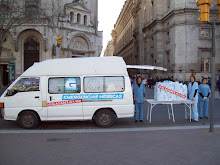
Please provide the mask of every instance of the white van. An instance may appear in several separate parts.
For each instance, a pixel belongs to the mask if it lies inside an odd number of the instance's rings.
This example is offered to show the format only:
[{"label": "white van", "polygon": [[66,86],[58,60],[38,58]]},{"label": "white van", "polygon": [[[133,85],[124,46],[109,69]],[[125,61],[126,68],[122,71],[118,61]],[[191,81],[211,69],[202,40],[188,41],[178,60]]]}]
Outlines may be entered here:
[{"label": "white van", "polygon": [[8,88],[2,95],[0,99],[0,106],[4,119],[18,121],[21,127],[26,128],[34,128],[38,125],[40,121],[53,121],[76,120],[94,120],[97,125],[101,127],[109,127],[114,124],[116,118],[125,118],[134,116],[134,110],[132,90],[125,62],[121,57],[86,57],[88,58],[54,59],[36,63],[28,69],[12,84]]}]

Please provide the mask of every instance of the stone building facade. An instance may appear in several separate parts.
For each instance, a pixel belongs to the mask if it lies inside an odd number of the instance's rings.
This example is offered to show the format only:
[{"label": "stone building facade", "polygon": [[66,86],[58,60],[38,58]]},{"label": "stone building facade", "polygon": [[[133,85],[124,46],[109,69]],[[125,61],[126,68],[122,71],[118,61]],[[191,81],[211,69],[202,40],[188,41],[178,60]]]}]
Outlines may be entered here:
[{"label": "stone building facade", "polygon": [[[20,75],[35,62],[43,61],[47,59],[62,58],[62,50],[65,51],[65,58],[100,56],[102,49],[102,32],[98,31],[98,0],[66,0],[62,1],[56,0],[22,0],[23,5],[25,12],[27,12],[47,4],[46,12],[50,17],[46,15],[44,18],[34,18],[30,21],[15,28],[11,29],[3,46],[3,51],[0,60],[1,73],[0,80],[0,85],[7,85],[8,81],[7,82],[8,77],[7,73],[8,67],[8,63],[15,63],[15,78]],[[62,36],[62,48],[57,46],[57,37]],[[53,16],[59,13],[58,15],[53,17]],[[29,6],[26,4],[32,4]]]},{"label": "stone building facade", "polygon": [[[135,59],[131,60],[137,64],[161,66],[167,68],[169,72],[151,71],[147,71],[146,73],[152,76],[159,76],[164,77],[173,76],[175,80],[184,81],[182,80],[188,81],[190,75],[194,74],[199,81],[203,77],[207,77],[211,76],[211,68],[212,42],[212,30],[211,25],[198,22],[199,16],[198,10],[200,9],[196,5],[196,0],[127,0],[118,19],[119,21],[122,16],[125,17],[122,13],[127,13],[126,4],[132,3],[133,8],[132,15],[133,27],[132,36],[133,46],[128,53],[122,54],[117,53],[117,49],[114,54],[123,56],[126,62],[130,64],[130,60],[126,61],[126,56],[132,53]],[[211,21],[218,21],[218,7],[214,1],[210,8]],[[220,47],[216,46],[216,73],[220,73]],[[220,45],[220,27],[218,24],[216,31],[216,45]],[[116,27],[123,26],[117,20]],[[117,35],[122,37],[123,33],[117,33]],[[128,46],[123,48],[123,50],[130,48]]]},{"label": "stone building facade", "polygon": [[113,56],[114,50],[113,43],[112,39],[111,41],[109,41],[104,52],[104,56]]},{"label": "stone building facade", "polygon": [[112,32],[112,37],[114,49],[114,55],[123,57],[127,65],[128,64],[138,64],[137,55],[134,49],[135,49],[136,42],[134,36],[133,38],[134,29],[135,31],[134,22],[134,16],[135,18],[137,13],[135,12],[137,4],[137,1],[135,0],[126,0],[122,10],[115,25],[114,24],[114,29]]}]

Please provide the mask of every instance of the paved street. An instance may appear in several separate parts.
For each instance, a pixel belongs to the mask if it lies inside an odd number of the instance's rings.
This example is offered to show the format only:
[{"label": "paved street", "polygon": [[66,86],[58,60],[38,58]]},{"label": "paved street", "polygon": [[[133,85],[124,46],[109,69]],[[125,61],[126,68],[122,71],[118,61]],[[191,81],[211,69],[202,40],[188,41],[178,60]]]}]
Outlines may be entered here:
[{"label": "paved street", "polygon": [[27,133],[22,132],[14,133],[0,133],[0,144],[1,148],[0,161],[0,165],[17,165],[15,164],[32,165],[83,165],[87,164],[92,165],[110,165],[114,164],[121,165],[166,165],[170,164],[181,165],[192,165],[196,164],[203,165],[219,165],[220,163],[219,155],[220,151],[220,127],[215,129],[215,133],[211,133],[204,129],[170,129],[165,130],[161,129],[136,131],[132,130],[126,130],[106,132],[105,130],[100,129],[90,133],[82,132],[76,132],[74,133],[62,131],[54,133],[41,133],[43,132]]}]

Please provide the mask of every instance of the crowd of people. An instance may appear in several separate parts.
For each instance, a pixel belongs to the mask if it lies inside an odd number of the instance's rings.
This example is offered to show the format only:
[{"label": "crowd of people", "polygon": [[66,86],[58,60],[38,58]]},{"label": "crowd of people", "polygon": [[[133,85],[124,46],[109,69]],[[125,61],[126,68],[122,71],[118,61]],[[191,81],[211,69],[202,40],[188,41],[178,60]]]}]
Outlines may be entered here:
[{"label": "crowd of people", "polygon": [[[168,81],[177,81],[179,80],[174,80],[173,76],[169,77],[169,76],[165,78],[159,77],[155,76],[157,77],[151,76],[153,77],[149,76],[141,76],[142,80],[142,82],[145,86],[146,87],[153,88],[156,84],[156,82],[162,82],[167,80]],[[136,82],[136,77],[138,76],[136,76],[132,78],[130,76],[131,84],[135,84]],[[207,79],[207,83],[211,88],[211,78],[209,77],[205,79]],[[191,82],[189,81],[180,81],[184,84],[188,85]],[[220,82],[219,80],[219,84],[217,80],[216,86],[219,88],[220,91]],[[198,85],[202,84],[202,81],[197,81],[199,80],[195,81],[199,84]],[[204,79],[202,78],[206,78],[202,76],[201,79],[202,80]],[[219,78],[220,80],[220,75]]]},{"label": "crowd of people", "polygon": [[[142,82],[145,86],[146,87],[153,88],[154,86],[155,84],[156,86],[156,82],[162,82],[166,80],[173,81],[174,81],[173,78],[173,76],[171,77],[168,76],[167,78],[155,77],[154,76],[152,77],[148,76],[148,77],[139,76],[142,78]],[[130,76],[131,84],[135,84],[136,82],[136,76],[132,78]]]}]

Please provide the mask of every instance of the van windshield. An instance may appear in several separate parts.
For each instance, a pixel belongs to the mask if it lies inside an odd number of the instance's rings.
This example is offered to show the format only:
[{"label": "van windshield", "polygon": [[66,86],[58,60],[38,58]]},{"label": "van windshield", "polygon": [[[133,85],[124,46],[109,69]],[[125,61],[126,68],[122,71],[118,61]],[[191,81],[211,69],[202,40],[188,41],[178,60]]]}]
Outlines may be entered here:
[{"label": "van windshield", "polygon": [[21,78],[18,82],[17,81],[11,89],[13,93],[22,92],[35,91],[39,91],[39,86],[40,78],[38,77],[36,78]]}]

